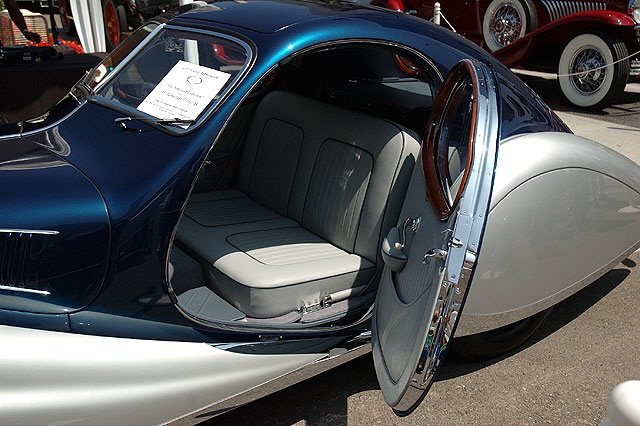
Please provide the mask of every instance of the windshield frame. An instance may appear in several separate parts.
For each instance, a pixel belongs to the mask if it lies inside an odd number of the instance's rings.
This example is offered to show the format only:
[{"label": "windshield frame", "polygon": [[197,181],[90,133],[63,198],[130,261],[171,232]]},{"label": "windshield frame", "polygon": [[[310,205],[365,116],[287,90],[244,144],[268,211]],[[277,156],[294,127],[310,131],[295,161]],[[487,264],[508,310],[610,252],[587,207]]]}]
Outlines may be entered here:
[{"label": "windshield frame", "polygon": [[[168,133],[179,135],[190,133],[200,127],[227,98],[232,91],[239,85],[253,65],[255,57],[255,46],[240,38],[221,31],[200,29],[185,26],[162,23],[152,30],[148,36],[138,45],[99,82],[91,89],[89,101],[102,105],[122,113],[131,118],[141,118],[147,124]],[[184,128],[155,122],[160,119],[137,109],[105,98],[98,94],[100,90],[122,72],[144,48],[157,38],[163,30],[175,30],[187,33],[194,33],[221,38],[237,44],[246,51],[247,58],[240,70],[227,86],[221,92],[198,116],[188,127]],[[92,78],[93,70],[81,81],[85,83]],[[102,62],[95,69],[101,66]]]}]

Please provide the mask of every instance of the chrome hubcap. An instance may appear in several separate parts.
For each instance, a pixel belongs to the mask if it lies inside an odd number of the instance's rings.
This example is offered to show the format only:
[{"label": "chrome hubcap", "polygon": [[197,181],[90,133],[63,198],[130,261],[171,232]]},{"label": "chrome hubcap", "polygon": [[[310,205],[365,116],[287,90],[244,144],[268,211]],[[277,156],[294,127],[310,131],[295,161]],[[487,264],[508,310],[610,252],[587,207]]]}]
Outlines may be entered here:
[{"label": "chrome hubcap", "polygon": [[605,58],[599,50],[593,47],[586,47],[577,51],[574,55],[570,63],[569,71],[572,75],[570,77],[570,81],[575,90],[584,95],[592,95],[600,89],[606,77],[606,68],[602,68],[606,63]]},{"label": "chrome hubcap", "polygon": [[520,12],[513,4],[505,3],[500,6],[496,11],[493,18],[493,24],[491,28],[491,37],[495,43],[501,46],[505,46],[520,38],[522,29],[522,18]]}]

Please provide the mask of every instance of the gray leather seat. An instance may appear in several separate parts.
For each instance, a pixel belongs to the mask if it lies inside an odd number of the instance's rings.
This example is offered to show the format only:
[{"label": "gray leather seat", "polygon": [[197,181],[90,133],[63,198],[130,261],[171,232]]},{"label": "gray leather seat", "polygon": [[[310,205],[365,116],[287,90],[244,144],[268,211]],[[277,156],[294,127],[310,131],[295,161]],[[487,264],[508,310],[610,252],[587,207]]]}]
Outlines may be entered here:
[{"label": "gray leather seat", "polygon": [[395,224],[420,145],[412,134],[394,123],[285,92],[272,92],[263,99],[257,109],[248,133],[239,172],[237,189],[192,195],[187,205],[177,232],[177,239],[207,265],[207,283],[215,292],[249,316],[259,318],[275,317],[301,308],[316,305],[328,295],[336,299],[360,293],[377,277],[380,269],[379,248],[382,233]]}]

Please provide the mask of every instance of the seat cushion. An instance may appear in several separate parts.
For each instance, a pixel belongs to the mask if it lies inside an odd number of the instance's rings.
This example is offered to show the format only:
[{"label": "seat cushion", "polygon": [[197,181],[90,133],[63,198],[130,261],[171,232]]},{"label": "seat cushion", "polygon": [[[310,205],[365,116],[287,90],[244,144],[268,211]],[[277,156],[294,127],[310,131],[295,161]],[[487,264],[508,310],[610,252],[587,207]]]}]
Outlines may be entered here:
[{"label": "seat cushion", "polygon": [[180,241],[188,241],[188,248],[207,265],[207,283],[215,292],[249,316],[257,318],[269,318],[307,306],[318,305],[325,296],[346,290],[356,294],[362,291],[375,275],[376,269],[373,263],[357,255],[347,253],[301,227],[295,222],[286,218],[232,224],[220,226],[204,227],[188,216],[183,216],[176,238]]}]

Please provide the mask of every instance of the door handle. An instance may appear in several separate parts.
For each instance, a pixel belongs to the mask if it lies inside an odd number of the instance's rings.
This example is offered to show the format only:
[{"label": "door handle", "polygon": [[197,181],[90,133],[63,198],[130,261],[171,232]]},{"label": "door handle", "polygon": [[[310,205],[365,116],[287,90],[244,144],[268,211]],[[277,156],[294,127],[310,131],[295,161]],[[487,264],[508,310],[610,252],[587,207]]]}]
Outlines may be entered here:
[{"label": "door handle", "polygon": [[393,227],[383,241],[381,251],[383,260],[389,269],[394,272],[400,272],[405,266],[407,261],[407,257],[403,250],[405,246],[399,240],[400,233],[398,227]]}]

